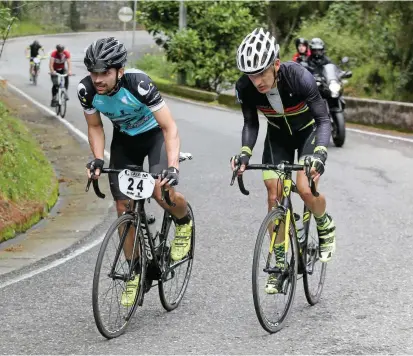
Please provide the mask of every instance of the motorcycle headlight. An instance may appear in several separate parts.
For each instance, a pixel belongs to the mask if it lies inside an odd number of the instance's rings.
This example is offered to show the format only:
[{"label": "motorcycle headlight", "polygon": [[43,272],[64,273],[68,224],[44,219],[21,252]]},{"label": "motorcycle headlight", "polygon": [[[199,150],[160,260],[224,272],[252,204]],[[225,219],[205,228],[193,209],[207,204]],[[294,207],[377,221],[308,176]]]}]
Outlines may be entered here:
[{"label": "motorcycle headlight", "polygon": [[337,82],[334,81],[329,84],[329,89],[331,93],[331,96],[335,98],[339,96],[339,93],[341,89],[341,85]]}]

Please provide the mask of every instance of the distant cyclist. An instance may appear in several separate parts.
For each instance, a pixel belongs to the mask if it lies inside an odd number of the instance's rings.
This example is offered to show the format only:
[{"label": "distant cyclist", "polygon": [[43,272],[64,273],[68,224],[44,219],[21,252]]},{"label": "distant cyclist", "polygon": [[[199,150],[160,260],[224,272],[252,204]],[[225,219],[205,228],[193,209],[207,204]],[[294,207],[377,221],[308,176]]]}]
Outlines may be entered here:
[{"label": "distant cyclist", "polygon": [[40,55],[39,54],[40,50],[44,51],[43,52],[43,57],[45,54],[45,52],[43,47],[36,39],[33,43],[26,47],[26,57],[30,58],[29,59],[30,66],[29,67],[29,77],[31,82],[32,80],[33,60],[35,58]]},{"label": "distant cyclist", "polygon": [[68,75],[64,78],[65,80],[66,96],[68,100],[68,91],[67,91],[69,84],[69,77],[72,73],[71,56],[69,51],[64,49],[64,45],[58,44],[55,50],[51,53],[50,58],[49,67],[51,75],[51,79],[53,83],[52,92],[52,99],[51,106],[54,107],[58,104],[58,100],[56,97],[58,90],[59,83],[58,78],[54,73],[56,72],[60,74],[66,74],[65,63],[67,63],[68,69],[67,71]]}]

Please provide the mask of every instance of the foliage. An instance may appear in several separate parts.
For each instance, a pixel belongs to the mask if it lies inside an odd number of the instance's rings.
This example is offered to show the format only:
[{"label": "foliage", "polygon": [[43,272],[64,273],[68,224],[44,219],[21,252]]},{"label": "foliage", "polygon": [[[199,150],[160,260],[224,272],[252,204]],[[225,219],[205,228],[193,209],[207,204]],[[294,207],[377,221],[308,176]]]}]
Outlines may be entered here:
[{"label": "foliage", "polygon": [[262,12],[265,3],[255,2],[224,1],[202,2],[186,2],[187,10],[187,28],[178,30],[179,8],[179,2],[165,2],[161,1],[153,2],[143,1],[140,5],[138,14],[140,22],[144,24],[148,31],[155,36],[157,43],[165,49],[168,60],[176,64],[176,70],[184,70],[192,73],[198,88],[214,91],[219,91],[231,85],[239,75],[235,65],[235,59],[236,49],[246,34],[241,28],[251,30],[260,24],[257,14]]},{"label": "foliage", "polygon": [[198,88],[220,91],[223,87],[232,86],[239,74],[236,67],[235,58],[236,49],[243,37],[254,28],[259,25],[269,28],[276,37],[281,46],[281,60],[290,60],[295,51],[294,40],[298,37],[312,38],[321,37],[326,44],[327,55],[338,65],[342,57],[347,56],[350,60],[348,69],[353,70],[353,78],[349,79],[348,93],[355,96],[402,101],[413,101],[413,20],[413,2],[399,1],[366,1],[362,2],[346,1],[311,1],[301,2],[269,1],[251,2],[226,1],[184,2],[187,6],[187,28],[183,31],[178,29],[179,2],[159,1],[139,1],[138,21],[156,38],[158,43],[165,51],[168,61],[174,64],[174,70],[185,70]]}]

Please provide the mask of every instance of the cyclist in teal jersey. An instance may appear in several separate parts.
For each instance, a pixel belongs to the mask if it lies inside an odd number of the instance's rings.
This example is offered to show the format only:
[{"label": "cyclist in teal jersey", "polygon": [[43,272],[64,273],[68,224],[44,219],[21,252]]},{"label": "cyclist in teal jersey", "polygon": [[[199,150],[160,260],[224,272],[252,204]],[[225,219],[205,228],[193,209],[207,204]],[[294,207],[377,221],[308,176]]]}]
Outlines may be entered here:
[{"label": "cyclist in teal jersey", "polygon": [[[127,51],[124,45],[113,37],[97,39],[87,48],[84,63],[90,74],[81,80],[78,86],[78,97],[83,108],[88,127],[88,138],[95,159],[88,164],[88,176],[97,179],[104,164],[104,156],[105,138],[101,115],[108,117],[113,124],[113,136],[110,152],[110,168],[122,169],[127,165],[135,165],[142,166],[145,158],[148,157],[150,173],[162,173],[163,179],[156,182],[154,197],[159,204],[176,218],[176,234],[171,246],[171,257],[175,262],[183,259],[190,250],[192,224],[184,196],[171,187],[178,184],[180,143],[177,127],[169,109],[155,85],[147,74],[137,69],[125,70],[124,66],[127,59]],[[120,192],[117,174],[109,174],[110,187],[119,216],[125,211],[128,198]],[[136,278],[128,283],[126,289],[123,293],[121,302],[125,307],[133,304],[139,283],[140,266],[137,266]],[[167,185],[171,199],[177,206],[171,207],[161,199],[161,186]],[[125,257],[130,263],[134,238],[132,229],[127,238],[131,243],[125,245]]]}]

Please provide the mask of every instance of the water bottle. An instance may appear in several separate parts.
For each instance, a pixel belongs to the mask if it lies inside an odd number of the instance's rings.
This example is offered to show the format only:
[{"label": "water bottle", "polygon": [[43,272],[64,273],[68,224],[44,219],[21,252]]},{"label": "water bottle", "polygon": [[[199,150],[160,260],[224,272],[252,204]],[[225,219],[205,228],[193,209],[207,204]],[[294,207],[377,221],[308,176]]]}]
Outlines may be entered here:
[{"label": "water bottle", "polygon": [[297,231],[297,237],[300,244],[304,242],[305,238],[305,232],[303,222],[300,215],[296,214],[294,214],[295,216]]}]

